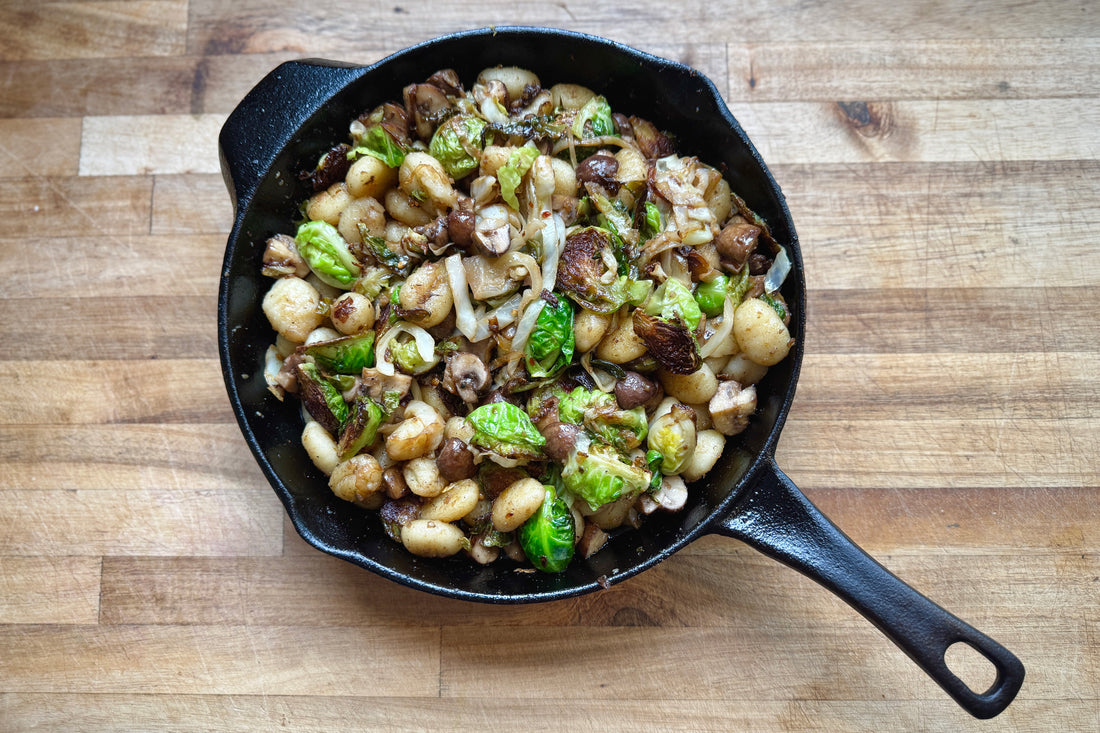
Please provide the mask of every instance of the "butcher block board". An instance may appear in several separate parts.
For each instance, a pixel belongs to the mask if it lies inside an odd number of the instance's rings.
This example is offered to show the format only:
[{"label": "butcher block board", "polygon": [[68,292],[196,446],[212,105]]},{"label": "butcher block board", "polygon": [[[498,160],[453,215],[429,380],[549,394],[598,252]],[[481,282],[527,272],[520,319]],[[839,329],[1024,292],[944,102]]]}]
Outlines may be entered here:
[{"label": "butcher block board", "polygon": [[[803,3],[730,2],[526,3],[469,0],[401,3],[174,0],[0,2],[0,670],[0,731],[336,730],[1100,731],[1100,393],[1096,305],[1100,282],[1100,20],[1095,4],[1079,2]],[[806,351],[799,391],[776,455],[780,465],[839,526],[895,573],[1018,654],[1028,671],[1016,702],[991,723],[971,719],[865,620],[817,585],[732,540],[708,536],[650,571],[598,594],[523,608],[473,605],[411,591],[312,549],[297,537],[241,438],[225,395],[216,349],[216,291],[232,210],[220,173],[215,140],[226,115],[253,84],[283,60],[313,56],[367,63],[441,33],[495,24],[541,24],[594,33],[691,64],[713,79],[782,185],[800,234],[809,288]],[[952,664],[978,688],[991,681],[987,665],[963,657]]]}]

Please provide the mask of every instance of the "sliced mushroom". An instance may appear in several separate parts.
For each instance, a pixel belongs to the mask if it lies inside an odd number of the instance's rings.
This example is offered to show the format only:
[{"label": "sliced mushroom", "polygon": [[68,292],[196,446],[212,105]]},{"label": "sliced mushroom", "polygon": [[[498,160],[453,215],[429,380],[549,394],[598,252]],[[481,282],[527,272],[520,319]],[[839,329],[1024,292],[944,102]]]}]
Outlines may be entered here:
[{"label": "sliced mushroom", "polygon": [[750,418],[756,408],[757,396],[755,386],[743,387],[736,381],[728,380],[720,383],[717,391],[708,406],[712,419],[714,428],[723,434],[729,436],[735,435],[743,431],[747,426]]},{"label": "sliced mushroom", "polygon": [[378,402],[383,402],[387,393],[397,393],[402,400],[411,390],[412,377],[397,371],[392,375],[385,375],[374,368],[366,368],[362,370],[361,387],[372,399]]},{"label": "sliced mushroom", "polygon": [[477,356],[469,353],[458,352],[448,356],[442,384],[443,388],[459,396],[470,405],[479,402],[479,395],[489,386],[490,376],[488,368]]},{"label": "sliced mushroom", "polygon": [[500,204],[487,206],[477,213],[475,220],[475,228],[473,234],[473,242],[476,248],[485,255],[492,257],[498,257],[506,253],[511,248],[511,234],[507,208]]},{"label": "sliced mushroom", "polygon": [[424,140],[429,140],[439,124],[446,116],[451,108],[451,104],[446,95],[440,88],[432,84],[423,83],[410,85],[404,89],[404,99],[407,112],[414,124],[418,136]]},{"label": "sliced mushroom", "polygon": [[263,265],[262,274],[274,278],[288,276],[304,278],[310,273],[309,267],[299,253],[294,238],[284,234],[277,234],[267,241],[263,257]]},{"label": "sliced mushroom", "polygon": [[446,68],[435,72],[424,82],[437,87],[447,94],[458,96],[464,94],[464,88],[455,69]]}]

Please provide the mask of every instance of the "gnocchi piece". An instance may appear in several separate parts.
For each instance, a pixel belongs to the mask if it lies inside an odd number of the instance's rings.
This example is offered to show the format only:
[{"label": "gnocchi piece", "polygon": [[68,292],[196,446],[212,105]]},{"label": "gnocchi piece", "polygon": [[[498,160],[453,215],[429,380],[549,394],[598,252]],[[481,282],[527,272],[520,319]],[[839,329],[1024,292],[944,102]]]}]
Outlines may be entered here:
[{"label": "gnocchi piece", "polygon": [[382,485],[382,469],[377,460],[370,454],[360,454],[340,463],[334,468],[330,476],[329,485],[336,496],[365,508],[378,508],[382,502],[382,495],[378,492]]},{"label": "gnocchi piece", "polygon": [[733,329],[734,335],[741,350],[751,361],[764,366],[772,366],[786,357],[790,350],[791,340],[788,328],[775,310],[763,300],[753,298],[745,301],[735,310]]},{"label": "gnocchi piece", "polygon": [[296,277],[287,277],[276,280],[263,299],[262,310],[275,330],[289,341],[299,344],[303,343],[312,331],[323,323],[324,317],[321,307],[322,303],[320,293],[312,286],[304,280]]},{"label": "gnocchi piece", "polygon": [[301,441],[304,448],[315,466],[326,475],[331,475],[336,467],[340,462],[336,442],[320,423],[310,419],[306,424],[302,432]]},{"label": "gnocchi piece", "polygon": [[453,524],[431,519],[414,519],[401,527],[401,542],[412,554],[424,557],[447,557],[455,554],[468,546],[469,542],[462,530]]},{"label": "gnocchi piece", "polygon": [[370,155],[364,155],[354,162],[349,169],[345,180],[348,193],[357,198],[368,197],[380,201],[384,195],[397,181],[397,170],[390,167],[380,160]]},{"label": "gnocchi piece", "polygon": [[476,508],[479,498],[479,489],[475,480],[465,479],[448,485],[444,491],[430,501],[421,508],[420,517],[424,519],[432,519],[448,522],[456,522],[464,517]]},{"label": "gnocchi piece", "polygon": [[716,430],[710,429],[704,429],[697,433],[695,450],[690,457],[679,475],[686,481],[690,482],[698,480],[713,468],[724,450],[726,437]]},{"label": "gnocchi piece", "polygon": [[408,489],[418,496],[430,498],[441,495],[445,486],[444,482],[440,474],[435,460],[431,457],[418,457],[407,462],[403,469],[402,474]]},{"label": "gnocchi piece", "polygon": [[577,353],[586,353],[597,346],[603,338],[611,324],[612,318],[610,314],[597,313],[587,309],[579,309],[574,318],[574,327],[575,349]]},{"label": "gnocchi piece", "polygon": [[666,393],[684,403],[690,404],[707,403],[718,389],[718,380],[712,368],[704,363],[697,371],[686,375],[675,374],[662,369],[658,373],[662,385]]},{"label": "gnocchi piece", "polygon": [[434,203],[437,214],[453,208],[457,205],[457,194],[453,186],[453,181],[441,164],[431,155],[425,152],[414,151],[407,154],[399,170],[399,181],[401,189],[415,200]]},{"label": "gnocchi piece", "polygon": [[508,486],[496,499],[493,504],[492,517],[493,528],[501,532],[511,532],[523,525],[540,507],[544,499],[546,491],[542,483],[532,478],[524,478]]},{"label": "gnocchi piece", "polygon": [[596,348],[596,354],[597,358],[616,364],[623,364],[642,357],[648,352],[645,343],[636,335],[632,318],[623,318],[619,326],[605,335]]},{"label": "gnocchi piece", "polygon": [[451,312],[453,307],[453,299],[447,270],[443,262],[431,262],[422,265],[410,274],[400,291],[400,304],[402,309],[417,312],[406,316],[406,320],[424,328],[430,328],[443,322]]},{"label": "gnocchi piece", "polygon": [[342,211],[338,220],[337,229],[346,242],[363,242],[363,230],[371,236],[384,236],[386,220],[384,207],[376,199],[369,197],[355,198],[347,204]]},{"label": "gnocchi piece", "polygon": [[342,211],[350,202],[352,198],[345,182],[339,182],[311,197],[306,204],[306,214],[309,219],[315,221],[324,221],[334,226],[338,225]]},{"label": "gnocchi piece", "polygon": [[346,335],[356,334],[374,327],[375,313],[373,303],[364,296],[354,292],[347,292],[340,296],[331,304],[330,317],[337,330]]},{"label": "gnocchi piece", "polygon": [[404,461],[425,456],[438,448],[443,439],[445,422],[436,410],[422,401],[413,400],[406,406],[404,418],[385,440],[385,448],[390,457],[396,461]]}]

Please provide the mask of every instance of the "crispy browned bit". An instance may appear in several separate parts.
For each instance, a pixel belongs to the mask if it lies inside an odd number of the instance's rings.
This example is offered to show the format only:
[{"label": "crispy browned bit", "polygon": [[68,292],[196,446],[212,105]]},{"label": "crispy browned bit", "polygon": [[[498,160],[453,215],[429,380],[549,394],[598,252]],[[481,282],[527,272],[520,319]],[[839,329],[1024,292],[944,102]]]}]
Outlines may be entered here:
[{"label": "crispy browned bit", "polygon": [[379,514],[386,532],[390,537],[398,542],[401,542],[401,528],[418,517],[420,510],[420,503],[411,497],[398,500],[386,501],[379,510]]},{"label": "crispy browned bit", "polygon": [[299,177],[309,182],[315,192],[326,189],[345,178],[352,162],[348,158],[348,153],[351,149],[347,143],[341,143],[330,150],[321,158],[314,170],[310,171],[303,171]]},{"label": "crispy browned bit", "polygon": [[631,126],[633,136],[639,148],[645,157],[650,160],[672,155],[675,151],[671,141],[664,133],[660,131],[650,121],[637,117],[629,117],[628,120]]},{"label": "crispy browned bit", "polygon": [[679,323],[670,323],[648,314],[637,308],[632,315],[635,334],[645,343],[648,351],[665,369],[675,374],[692,374],[700,368],[702,363],[693,335],[686,325]]},{"label": "crispy browned bit", "polygon": [[756,276],[765,275],[772,264],[772,260],[761,253],[757,252],[749,257],[747,264],[751,275]]}]

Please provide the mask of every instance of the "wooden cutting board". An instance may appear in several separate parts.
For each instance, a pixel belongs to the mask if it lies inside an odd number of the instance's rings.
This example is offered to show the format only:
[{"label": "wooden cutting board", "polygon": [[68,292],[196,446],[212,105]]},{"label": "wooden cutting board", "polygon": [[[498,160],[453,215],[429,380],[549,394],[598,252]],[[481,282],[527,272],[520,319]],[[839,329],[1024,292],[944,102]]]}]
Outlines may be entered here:
[{"label": "wooden cutting board", "polygon": [[[471,729],[855,731],[1100,730],[1100,430],[1096,296],[1100,280],[1100,18],[1094,5],[1078,2],[845,4],[658,2],[571,4],[417,1],[401,3],[175,0],[37,3],[0,1],[0,453],[0,730],[467,730]],[[1029,671],[1017,701],[992,724],[972,720],[863,619],[816,585],[731,540],[707,537],[651,571],[604,592],[568,601],[519,608],[471,605],[413,592],[310,549],[296,536],[241,438],[225,397],[216,351],[216,287],[232,211],[219,172],[215,138],[228,112],[255,82],[284,59],[317,56],[366,63],[446,31],[508,23],[544,24],[591,32],[692,64],[714,80],[782,185],[801,237],[809,285],[806,355],[797,398],[777,454],[781,466],[838,525],[901,577],[1018,653]],[[986,664],[952,660],[975,685],[990,681]]]}]

